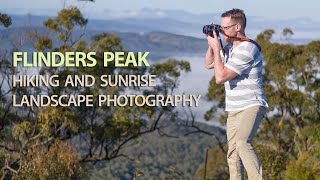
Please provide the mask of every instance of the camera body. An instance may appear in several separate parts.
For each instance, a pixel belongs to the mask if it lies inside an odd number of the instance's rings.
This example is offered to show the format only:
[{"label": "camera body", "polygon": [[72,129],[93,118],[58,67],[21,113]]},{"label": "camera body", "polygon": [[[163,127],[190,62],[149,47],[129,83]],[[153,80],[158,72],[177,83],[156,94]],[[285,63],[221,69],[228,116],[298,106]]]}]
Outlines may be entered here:
[{"label": "camera body", "polygon": [[220,31],[221,33],[222,29],[221,26],[216,24],[213,24],[213,23],[209,25],[205,25],[203,28],[203,33],[207,35],[211,35],[209,36],[214,37],[213,35],[213,31],[215,31],[218,36]]}]

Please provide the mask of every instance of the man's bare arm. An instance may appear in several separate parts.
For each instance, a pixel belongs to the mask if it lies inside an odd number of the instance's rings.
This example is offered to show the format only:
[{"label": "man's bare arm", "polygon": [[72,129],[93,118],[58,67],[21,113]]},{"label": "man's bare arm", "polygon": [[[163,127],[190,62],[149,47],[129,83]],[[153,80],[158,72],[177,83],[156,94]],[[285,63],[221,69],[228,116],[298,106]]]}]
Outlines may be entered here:
[{"label": "man's bare arm", "polygon": [[214,68],[214,55],[213,50],[209,45],[207,52],[206,51],[205,62],[205,66],[207,69],[211,69]]},{"label": "man's bare arm", "polygon": [[237,76],[238,74],[232,70],[224,66],[223,62],[222,64],[221,56],[219,54],[215,54],[214,57],[214,61],[215,61],[214,65],[215,71],[216,84],[221,84]]}]

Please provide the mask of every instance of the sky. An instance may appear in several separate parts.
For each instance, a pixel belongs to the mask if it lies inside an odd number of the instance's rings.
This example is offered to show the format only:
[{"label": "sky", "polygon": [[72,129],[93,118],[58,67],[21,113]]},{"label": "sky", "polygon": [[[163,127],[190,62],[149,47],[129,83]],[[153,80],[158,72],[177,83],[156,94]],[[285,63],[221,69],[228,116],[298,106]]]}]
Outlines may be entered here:
[{"label": "sky", "polygon": [[300,17],[307,17],[317,21],[320,21],[320,13],[319,9],[320,5],[320,1],[318,0],[297,1],[283,0],[226,0],[225,1],[219,0],[95,0],[95,2],[84,2],[84,0],[15,0],[0,0],[1,5],[0,12],[11,14],[31,13],[35,10],[42,10],[41,13],[45,15],[53,15],[65,5],[75,5],[83,9],[89,14],[93,14],[105,11],[128,12],[137,11],[146,8],[169,10],[181,10],[197,14],[222,12],[234,8],[239,8],[245,11],[246,15],[253,16],[260,16],[275,19],[284,19]]}]

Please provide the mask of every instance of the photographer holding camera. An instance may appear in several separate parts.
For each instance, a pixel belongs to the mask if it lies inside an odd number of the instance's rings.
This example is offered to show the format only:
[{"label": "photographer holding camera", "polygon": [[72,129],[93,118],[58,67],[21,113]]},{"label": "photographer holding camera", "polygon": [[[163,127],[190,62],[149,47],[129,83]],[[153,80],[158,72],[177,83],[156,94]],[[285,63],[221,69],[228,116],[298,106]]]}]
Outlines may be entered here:
[{"label": "photographer holding camera", "polygon": [[[262,66],[263,58],[260,52],[260,46],[255,42],[245,36],[246,17],[243,11],[239,9],[232,9],[222,14],[221,26],[217,25],[206,25],[203,30],[207,37],[209,46],[205,58],[205,64],[208,69],[214,68],[215,78],[216,84],[220,84],[224,83],[226,93],[225,100],[225,109],[227,113],[227,130],[228,150],[227,159],[229,167],[230,179],[244,179],[244,168],[246,169],[249,180],[254,180],[263,179],[262,166],[260,161],[251,143],[253,138],[256,133],[260,123],[264,117],[268,106],[266,98],[264,94],[262,79]],[[228,43],[223,49],[222,44],[219,36],[219,32],[223,35],[224,41]],[[220,52],[220,46],[222,49]]]}]

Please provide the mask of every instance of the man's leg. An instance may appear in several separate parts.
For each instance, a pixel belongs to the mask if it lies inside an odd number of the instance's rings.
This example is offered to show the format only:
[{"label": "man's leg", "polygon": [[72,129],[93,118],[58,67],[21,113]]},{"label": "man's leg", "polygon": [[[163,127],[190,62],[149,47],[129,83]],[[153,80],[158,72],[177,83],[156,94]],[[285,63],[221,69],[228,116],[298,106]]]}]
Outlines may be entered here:
[{"label": "man's leg", "polygon": [[229,168],[230,180],[244,180],[244,170],[243,165],[242,163],[236,147],[236,137],[237,131],[239,124],[240,121],[236,118],[239,111],[235,112],[230,112],[228,113],[227,124],[227,134],[228,146],[228,150],[227,159]]},{"label": "man's leg", "polygon": [[247,172],[249,180],[259,180],[263,179],[262,170],[262,166],[260,161],[251,143],[252,140],[258,129],[262,119],[263,119],[266,111],[265,107],[257,106],[253,106],[255,107],[250,107],[240,112],[237,116],[237,120],[240,122],[237,130],[238,130],[235,138],[236,144],[236,148],[238,151],[240,157]]}]

